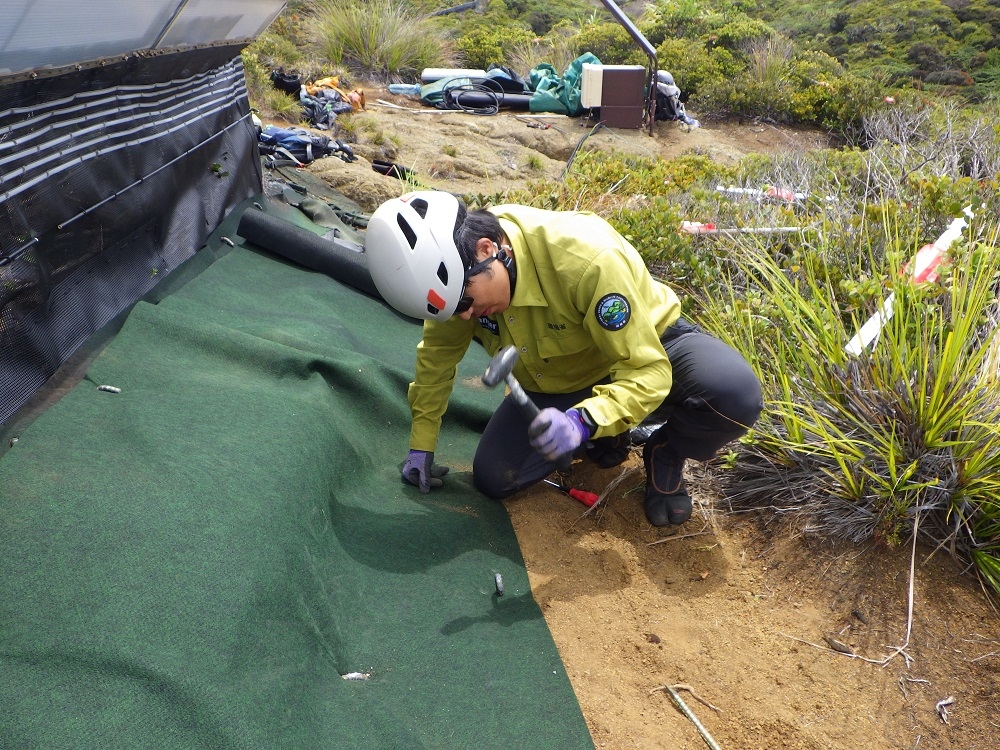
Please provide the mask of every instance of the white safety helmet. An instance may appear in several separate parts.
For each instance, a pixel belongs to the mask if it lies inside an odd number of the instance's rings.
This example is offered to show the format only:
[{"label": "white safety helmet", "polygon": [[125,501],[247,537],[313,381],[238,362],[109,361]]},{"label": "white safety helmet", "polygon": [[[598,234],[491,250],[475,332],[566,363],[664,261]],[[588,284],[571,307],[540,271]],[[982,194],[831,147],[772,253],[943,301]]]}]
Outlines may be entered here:
[{"label": "white safety helmet", "polygon": [[370,217],[365,236],[365,252],[368,257],[368,267],[374,283],[382,297],[396,310],[411,317],[428,320],[446,320],[453,315],[461,297],[465,282],[465,268],[454,240],[454,231],[460,208],[458,197],[443,191],[415,191],[385,202]]},{"label": "white safety helmet", "polygon": [[657,70],[657,81],[671,86],[675,86],[675,81],[671,73],[667,71],[661,70]]}]

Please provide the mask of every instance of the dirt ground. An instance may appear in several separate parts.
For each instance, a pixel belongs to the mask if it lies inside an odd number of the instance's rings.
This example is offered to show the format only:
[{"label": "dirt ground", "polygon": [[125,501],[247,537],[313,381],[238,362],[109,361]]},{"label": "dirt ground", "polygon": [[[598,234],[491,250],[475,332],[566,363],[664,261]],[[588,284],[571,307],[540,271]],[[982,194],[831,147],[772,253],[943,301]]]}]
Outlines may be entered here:
[{"label": "dirt ground", "polygon": [[[597,748],[695,750],[708,744],[693,721],[677,708],[662,687],[670,684],[720,748],[814,750],[951,748],[990,750],[1000,747],[1000,618],[976,582],[942,552],[916,548],[912,616],[908,619],[911,549],[835,545],[809,536],[772,514],[732,515],[713,485],[711,466],[688,463],[687,476],[697,507],[692,520],[676,530],[651,528],[642,514],[642,460],[636,452],[622,468],[603,470],[579,461],[570,472],[573,485],[601,494],[611,487],[599,511],[583,516],[584,506],[544,484],[506,503],[527,564],[530,581],[569,673]],[[408,167],[421,185],[463,193],[489,194],[561,173],[570,155],[593,124],[567,118],[520,119],[511,111],[492,116],[433,112],[414,100],[367,87],[368,112],[351,115],[356,163],[327,157],[309,169],[369,210],[406,187],[398,180],[373,171],[371,161],[378,158]],[[644,131],[604,130],[586,138],[586,148],[609,148],[670,158],[692,150],[729,164],[749,153],[813,149],[827,145],[823,133],[794,132],[761,123],[708,123],[690,132],[675,123],[657,123],[653,137]]]}]

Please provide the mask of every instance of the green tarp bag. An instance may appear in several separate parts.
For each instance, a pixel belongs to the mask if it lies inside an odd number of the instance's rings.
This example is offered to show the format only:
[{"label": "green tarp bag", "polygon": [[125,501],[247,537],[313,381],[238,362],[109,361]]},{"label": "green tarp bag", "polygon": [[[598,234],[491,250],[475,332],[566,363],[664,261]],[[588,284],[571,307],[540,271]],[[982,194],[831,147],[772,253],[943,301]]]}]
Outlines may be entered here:
[{"label": "green tarp bag", "polygon": [[582,115],[583,109],[580,103],[581,97],[582,69],[585,63],[600,65],[600,61],[594,54],[587,52],[575,59],[567,68],[561,77],[557,75],[552,65],[547,63],[540,64],[531,70],[528,80],[534,93],[529,102],[529,111],[534,112],[548,112],[573,116]]}]

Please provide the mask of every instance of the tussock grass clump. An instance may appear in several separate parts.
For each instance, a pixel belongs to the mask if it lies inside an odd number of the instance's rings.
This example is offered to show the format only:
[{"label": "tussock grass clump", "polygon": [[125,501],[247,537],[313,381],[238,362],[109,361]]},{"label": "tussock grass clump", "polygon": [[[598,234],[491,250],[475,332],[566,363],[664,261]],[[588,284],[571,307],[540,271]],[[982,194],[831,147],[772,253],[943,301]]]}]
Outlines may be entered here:
[{"label": "tussock grass clump", "polygon": [[[921,536],[975,566],[990,586],[1000,592],[1000,389],[996,359],[1000,257],[994,249],[1000,229],[994,220],[973,223],[970,240],[953,245],[951,260],[938,283],[912,284],[903,264],[919,247],[900,242],[891,217],[885,216],[881,225],[850,234],[854,239],[881,232],[882,257],[867,256],[859,246],[855,261],[838,249],[843,221],[824,222],[829,231],[811,250],[788,259],[744,235],[734,240],[719,268],[731,293],[704,299],[700,319],[748,356],[765,385],[768,407],[744,445],[741,458],[727,477],[728,496],[733,508],[766,507],[798,516],[806,530],[855,542],[873,539],[895,545],[906,538],[919,514]],[[892,293],[893,312],[873,346],[855,358],[844,347],[861,324]],[[865,309],[852,308],[843,279],[878,278],[881,287]],[[836,254],[849,268],[813,262],[826,254]]]},{"label": "tussock grass clump", "polygon": [[268,32],[262,35],[242,51],[242,58],[249,97],[255,108],[263,115],[270,118],[278,117],[297,122],[301,115],[301,105],[297,97],[288,94],[275,88],[271,80],[271,72],[279,67],[300,68],[308,64],[303,55],[287,38]]},{"label": "tussock grass clump", "polygon": [[543,63],[549,63],[556,71],[563,73],[578,56],[578,52],[574,45],[574,33],[565,27],[558,27],[544,37],[536,37],[529,40],[521,39],[505,45],[505,58],[511,68],[527,79],[532,69]]},{"label": "tussock grass clump", "polygon": [[334,67],[344,67],[372,78],[399,80],[412,77],[427,67],[440,67],[449,65],[451,45],[441,26],[413,10],[411,5],[400,0],[318,0],[304,23],[306,34],[318,56]]}]

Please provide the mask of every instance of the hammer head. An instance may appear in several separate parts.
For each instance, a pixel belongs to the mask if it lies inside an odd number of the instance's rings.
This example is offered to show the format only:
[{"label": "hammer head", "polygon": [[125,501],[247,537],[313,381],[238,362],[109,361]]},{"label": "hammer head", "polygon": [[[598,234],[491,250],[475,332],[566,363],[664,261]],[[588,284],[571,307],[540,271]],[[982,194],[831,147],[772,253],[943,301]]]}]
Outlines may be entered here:
[{"label": "hammer head", "polygon": [[487,387],[492,388],[505,381],[512,371],[519,358],[518,350],[513,346],[507,346],[500,350],[493,356],[482,377],[482,381]]}]

